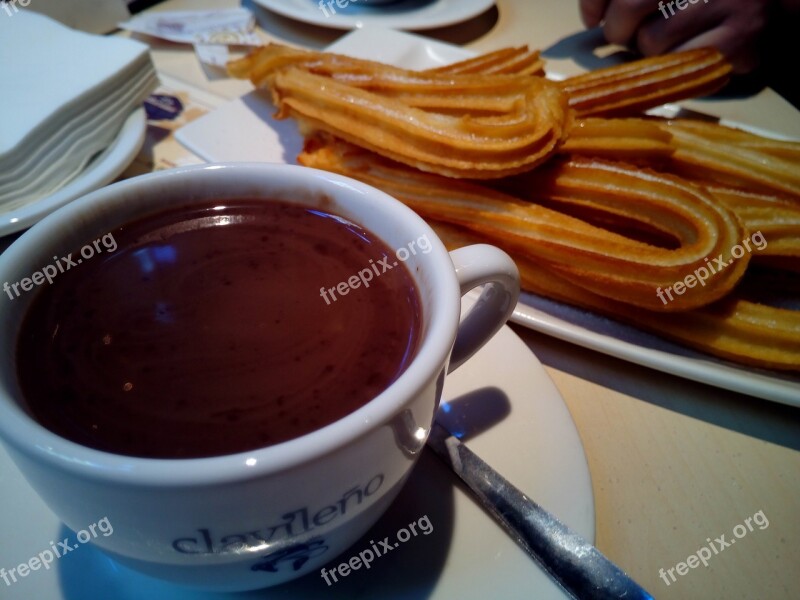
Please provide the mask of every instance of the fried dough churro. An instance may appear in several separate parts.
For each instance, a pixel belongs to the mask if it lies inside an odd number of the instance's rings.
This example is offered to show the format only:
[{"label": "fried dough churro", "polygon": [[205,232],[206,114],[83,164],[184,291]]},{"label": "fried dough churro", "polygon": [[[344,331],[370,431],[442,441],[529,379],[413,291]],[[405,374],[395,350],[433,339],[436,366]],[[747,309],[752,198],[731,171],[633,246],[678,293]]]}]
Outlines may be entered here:
[{"label": "fried dough churro", "polygon": [[[748,260],[731,261],[729,250],[743,235],[743,228],[734,215],[697,188],[675,179],[625,165],[586,160],[563,161],[548,169],[538,170],[532,183],[533,195],[559,203],[570,203],[608,214],[622,213],[664,233],[674,239],[676,248],[658,247],[617,234],[580,219],[475,183],[450,180],[411,169],[346,143],[326,137],[309,141],[298,162],[353,177],[394,195],[422,216],[463,226],[482,235],[484,239],[541,262],[581,288],[638,306],[661,311],[684,310],[709,303],[727,294],[742,275]],[[667,306],[655,295],[658,287],[668,287],[719,254],[732,265],[695,293],[679,297]]]},{"label": "fried dough churro", "polygon": [[280,118],[292,117],[300,121],[306,131],[325,131],[415,168],[448,176],[480,179],[502,177],[531,169],[551,156],[565,138],[571,119],[566,98],[553,82],[526,75],[481,75],[415,72],[339,56],[305,52],[272,44],[230,65],[232,74],[249,76],[256,84],[270,88]]},{"label": "fried dough churro", "polygon": [[711,94],[719,89],[728,81],[731,70],[731,66],[720,52],[712,48],[702,48],[637,60],[619,65],[593,71],[563,80],[558,84],[570,97],[569,103],[579,116],[608,116],[638,113],[650,108],[672,101]]},{"label": "fried dough churro", "polygon": [[566,140],[559,148],[559,153],[604,158],[652,165],[662,163],[671,157],[674,151],[671,141],[672,135],[656,123],[643,119],[607,119],[590,117],[576,120]]},{"label": "fried dough churro", "polygon": [[778,197],[719,186],[710,185],[705,188],[717,199],[735,213],[740,218],[749,233],[759,232],[770,243],[758,251],[757,259],[762,263],[793,271],[800,271],[800,205]]},{"label": "fried dough churro", "polygon": [[689,119],[664,120],[655,118],[590,118],[576,119],[568,138],[560,148],[560,152],[585,156],[608,157],[654,166],[680,175],[702,184],[732,187],[781,196],[800,205],[800,143],[772,139],[719,124]]},{"label": "fried dough churro", "polygon": [[[230,74],[236,77],[250,79],[255,87],[270,88],[270,79],[279,69],[295,66],[316,74],[330,77],[357,87],[381,91],[396,98],[407,88],[412,87],[409,96],[413,97],[414,90],[453,95],[449,91],[452,79],[446,75],[515,76],[539,76],[544,74],[539,50],[529,50],[527,46],[501,49],[448,65],[419,71],[412,71],[373,61],[332,53],[303,50],[272,43],[255,50],[242,58],[229,62],[227,66]],[[467,90],[471,96],[476,90]],[[468,95],[461,100],[470,101]]]},{"label": "fried dough churro", "polygon": [[717,50],[701,49],[637,61],[556,82],[541,78],[542,57],[526,47],[503,49],[447,66],[417,72],[339,55],[269,45],[229,64],[230,72],[270,91],[280,118],[295,117],[307,139],[298,163],[350,176],[392,194],[432,223],[446,243],[488,242],[504,248],[518,262],[526,290],[624,321],[700,350],[743,363],[777,369],[800,370],[800,312],[762,304],[753,290],[762,291],[754,275],[764,266],[800,271],[800,144],[769,139],[707,122],[651,118],[637,113],[663,103],[715,91],[727,81],[731,68]]},{"label": "fried dough churro", "polygon": [[740,187],[751,190],[782,195],[800,202],[800,142],[780,142],[717,124],[686,120],[669,120],[661,123],[662,129],[672,134],[671,143],[674,149],[672,160],[675,171],[698,181]]},{"label": "fried dough churro", "polygon": [[[567,114],[560,92],[545,80],[523,77],[511,77],[505,81],[496,81],[500,76],[485,84],[491,86],[506,84],[506,94],[513,98],[513,107],[504,115],[477,117],[438,114],[409,106],[401,101],[386,97],[295,68],[289,68],[276,73],[272,87],[275,104],[279,107],[278,118],[295,117],[309,130],[325,131],[412,167],[452,177],[497,178],[529,170],[553,154],[564,137]],[[455,79],[453,89],[460,84]],[[463,83],[471,86],[473,81]]]},{"label": "fried dough churro", "polygon": [[[452,177],[485,179],[502,177],[530,169],[548,159],[563,142],[572,122],[565,101],[581,116],[642,110],[668,101],[715,90],[726,82],[730,68],[718,50],[701,49],[635,61],[553,83],[531,75],[539,72],[539,54],[524,47],[502,49],[451,65],[417,72],[335,54],[300,50],[271,43],[228,65],[231,75],[250,78],[254,85],[271,89],[281,116],[293,116],[312,128],[323,130],[410,166]],[[583,121],[563,151],[644,160],[671,153],[649,124],[627,124],[628,136],[612,135],[612,126],[596,121]],[[338,85],[300,75],[293,67],[305,73],[335,80]],[[468,154],[470,150],[487,153],[484,165]],[[562,89],[569,98],[559,97],[554,88]],[[324,112],[314,106],[328,102]]]},{"label": "fried dough churro", "polygon": [[703,136],[721,143],[731,144],[739,147],[757,151],[778,158],[800,162],[800,143],[793,141],[777,140],[717,123],[692,119],[674,119],[668,122],[670,131],[676,128]]},{"label": "fried dough churro", "polygon": [[770,194],[777,194],[800,205],[800,143],[771,139],[715,123],[686,119],[667,120],[636,117],[603,119],[591,117],[577,120],[560,152],[587,156],[610,157],[648,165],[673,172],[702,184],[732,187]]},{"label": "fried dough churro", "polygon": [[[745,299],[735,292],[708,306],[670,315],[667,321],[661,313],[639,309],[585,290],[562,277],[558,272],[519,253],[511,251],[511,255],[519,269],[523,288],[536,294],[611,317],[707,353],[731,360],[764,368],[800,371],[800,312],[756,303]],[[439,221],[428,221],[449,250],[483,241],[482,237],[466,229]]]},{"label": "fried dough churro", "polygon": [[515,48],[505,48],[479,55],[473,58],[440,67],[424,70],[428,73],[475,74],[491,75],[498,74],[531,75],[544,76],[544,63],[538,50],[529,50],[527,46]]}]

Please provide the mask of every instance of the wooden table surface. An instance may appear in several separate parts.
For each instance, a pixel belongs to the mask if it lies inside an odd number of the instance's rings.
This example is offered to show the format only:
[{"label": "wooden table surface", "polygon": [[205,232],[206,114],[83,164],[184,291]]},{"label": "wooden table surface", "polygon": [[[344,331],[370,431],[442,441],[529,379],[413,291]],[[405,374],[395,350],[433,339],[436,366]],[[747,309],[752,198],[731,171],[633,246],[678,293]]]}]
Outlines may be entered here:
[{"label": "wooden table surface", "polygon": [[[800,599],[800,516],[800,410],[691,382],[577,347],[519,327],[513,328],[544,364],[572,413],[588,457],[596,508],[596,545],[660,599]],[[550,69],[568,75],[604,64],[608,51],[592,52],[599,43],[598,32],[585,32],[578,17],[577,0],[497,0],[495,7],[478,17],[460,25],[424,32],[430,37],[481,51],[524,42],[543,49]],[[188,47],[150,40],[157,70],[167,85],[205,91],[209,107],[251,90],[249,82],[233,80],[202,68]],[[734,100],[687,102],[696,109],[800,138],[800,113],[768,88],[755,96]],[[242,3],[256,13],[262,38],[321,49],[345,33],[302,24],[277,16],[247,0]],[[751,518],[752,531],[682,576],[675,566],[711,543],[718,550],[720,536],[731,542]],[[238,6],[237,0],[168,0],[149,11]],[[673,569],[676,581],[669,580],[668,569]],[[658,574],[663,569],[669,585]]]}]

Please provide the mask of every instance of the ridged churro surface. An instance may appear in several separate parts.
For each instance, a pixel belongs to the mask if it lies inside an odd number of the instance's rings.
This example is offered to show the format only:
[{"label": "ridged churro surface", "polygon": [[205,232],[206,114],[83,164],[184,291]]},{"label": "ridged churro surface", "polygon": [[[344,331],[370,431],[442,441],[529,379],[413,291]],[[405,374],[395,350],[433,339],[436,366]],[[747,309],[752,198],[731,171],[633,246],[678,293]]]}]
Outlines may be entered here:
[{"label": "ridged churro surface", "polygon": [[[800,144],[773,140],[713,123],[682,119],[664,120],[641,113],[665,102],[711,93],[726,83],[731,67],[718,51],[706,48],[640,60],[555,82],[544,80],[542,56],[526,47],[505,48],[437,69],[413,71],[337,55],[269,45],[228,66],[231,72],[271,91],[280,118],[296,118],[307,140],[297,162],[356,178],[399,198],[431,223],[450,246],[486,241],[507,250],[519,264],[526,290],[624,321],[700,350],[741,363],[780,370],[800,370],[800,313],[762,293],[763,267],[795,278],[800,266]],[[772,288],[786,287],[787,277],[778,275]]]},{"label": "ridged churro surface", "polygon": [[[732,260],[729,249],[741,239],[745,231],[734,214],[703,191],[680,180],[618,163],[581,159],[555,163],[514,184],[525,192],[522,199],[475,183],[455,182],[443,177],[424,174],[341,141],[324,138],[310,141],[298,160],[302,164],[354,177],[388,192],[425,217],[459,225],[481,234],[483,238],[547,264],[564,278],[597,294],[654,310],[675,311],[705,305],[726,295],[733,287],[747,267],[747,259]],[[539,204],[540,199],[553,205],[568,205],[608,217],[620,215],[656,230],[673,242],[673,247],[661,247],[602,228],[591,222]],[[680,296],[674,302],[664,303],[655,292],[707,264],[711,256],[731,265],[693,293]]]},{"label": "ridged churro surface", "polygon": [[708,95],[722,88],[729,79],[731,67],[720,52],[712,48],[702,48],[643,59],[597,70],[565,79],[559,85],[570,97],[570,106],[574,108],[579,116],[607,116],[636,113],[665,103],[692,97]]},{"label": "ridged churro surface", "polygon": [[341,56],[299,51],[272,45],[230,66],[231,72],[238,75],[247,74],[255,84],[270,89],[280,118],[293,117],[301,123],[306,132],[324,131],[390,158],[421,170],[459,178],[497,178],[529,170],[550,157],[566,137],[572,118],[565,96],[553,82],[526,74],[481,74],[441,72],[416,72]]}]

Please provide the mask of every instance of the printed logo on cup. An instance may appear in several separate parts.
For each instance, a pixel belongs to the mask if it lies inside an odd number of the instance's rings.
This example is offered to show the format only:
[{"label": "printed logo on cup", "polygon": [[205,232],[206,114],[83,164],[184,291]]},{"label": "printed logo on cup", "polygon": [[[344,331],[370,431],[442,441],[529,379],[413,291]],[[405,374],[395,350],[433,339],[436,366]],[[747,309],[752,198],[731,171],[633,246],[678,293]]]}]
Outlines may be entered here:
[{"label": "printed logo on cup", "polygon": [[339,499],[313,512],[306,506],[281,515],[282,522],[269,525],[257,530],[220,534],[207,527],[198,528],[197,533],[176,539],[172,543],[172,549],[182,554],[236,554],[246,549],[257,549],[279,540],[293,538],[334,522],[345,515],[349,509],[359,506],[367,499],[380,489],[384,481],[384,474],[377,474],[363,486],[356,486],[343,493]]}]

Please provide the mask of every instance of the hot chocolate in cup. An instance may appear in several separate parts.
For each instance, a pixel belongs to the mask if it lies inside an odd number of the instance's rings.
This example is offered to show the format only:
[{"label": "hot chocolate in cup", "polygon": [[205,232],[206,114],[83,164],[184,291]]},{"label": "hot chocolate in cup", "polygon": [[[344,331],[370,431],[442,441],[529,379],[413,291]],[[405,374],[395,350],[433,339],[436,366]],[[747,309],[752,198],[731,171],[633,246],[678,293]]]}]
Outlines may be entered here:
[{"label": "hot chocolate in cup", "polygon": [[[362,536],[394,500],[420,454],[439,403],[446,373],[461,365],[501,327],[513,310],[519,291],[518,271],[508,255],[491,246],[479,245],[448,252],[427,224],[407,207],[378,190],[344,177],[299,166],[239,163],[187,167],[137,177],[100,189],[56,211],[21,236],[0,258],[0,285],[9,284],[0,301],[0,435],[14,463],[57,516],[74,531],[106,517],[115,533],[92,540],[116,560],[149,575],[197,588],[232,591],[272,586],[318,570]],[[271,353],[260,349],[264,339],[301,347],[285,359],[299,365],[296,380],[313,379],[303,369],[337,374],[327,385],[275,392],[275,370],[260,382],[252,370],[254,349],[270,365]],[[213,443],[247,432],[254,421],[290,423],[294,404],[315,395],[311,407],[342,403],[352,395],[332,388],[350,384],[355,400],[327,418],[290,429],[288,424],[230,446]],[[203,421],[189,443],[175,442],[189,414],[218,416],[226,434],[218,435]],[[254,262],[249,223],[265,225],[264,251],[274,259],[265,270]],[[169,340],[191,314],[202,331],[181,345]],[[460,295],[484,283],[484,291],[472,310],[461,319]],[[127,261],[136,260],[147,280],[121,278]],[[305,234],[280,238],[288,219],[301,219],[292,231]],[[162,279],[148,270],[159,260],[171,268]],[[152,307],[149,321],[134,313],[138,302]],[[218,354],[197,363],[203,341]],[[247,343],[220,347],[228,332]],[[229,275],[219,287],[209,284],[215,272]],[[272,404],[271,412],[249,411],[261,401]],[[318,354],[310,337],[335,350]],[[384,365],[358,379],[380,355]],[[125,362],[130,381],[116,372],[116,362]],[[242,235],[212,237],[226,228]],[[311,254],[303,244],[322,244]],[[164,423],[179,420],[172,434]],[[302,271],[304,264],[329,265]],[[254,403],[242,410],[243,397]],[[165,338],[153,343],[153,331]],[[181,299],[192,298],[190,311]],[[322,256],[307,264],[305,256]]]}]

